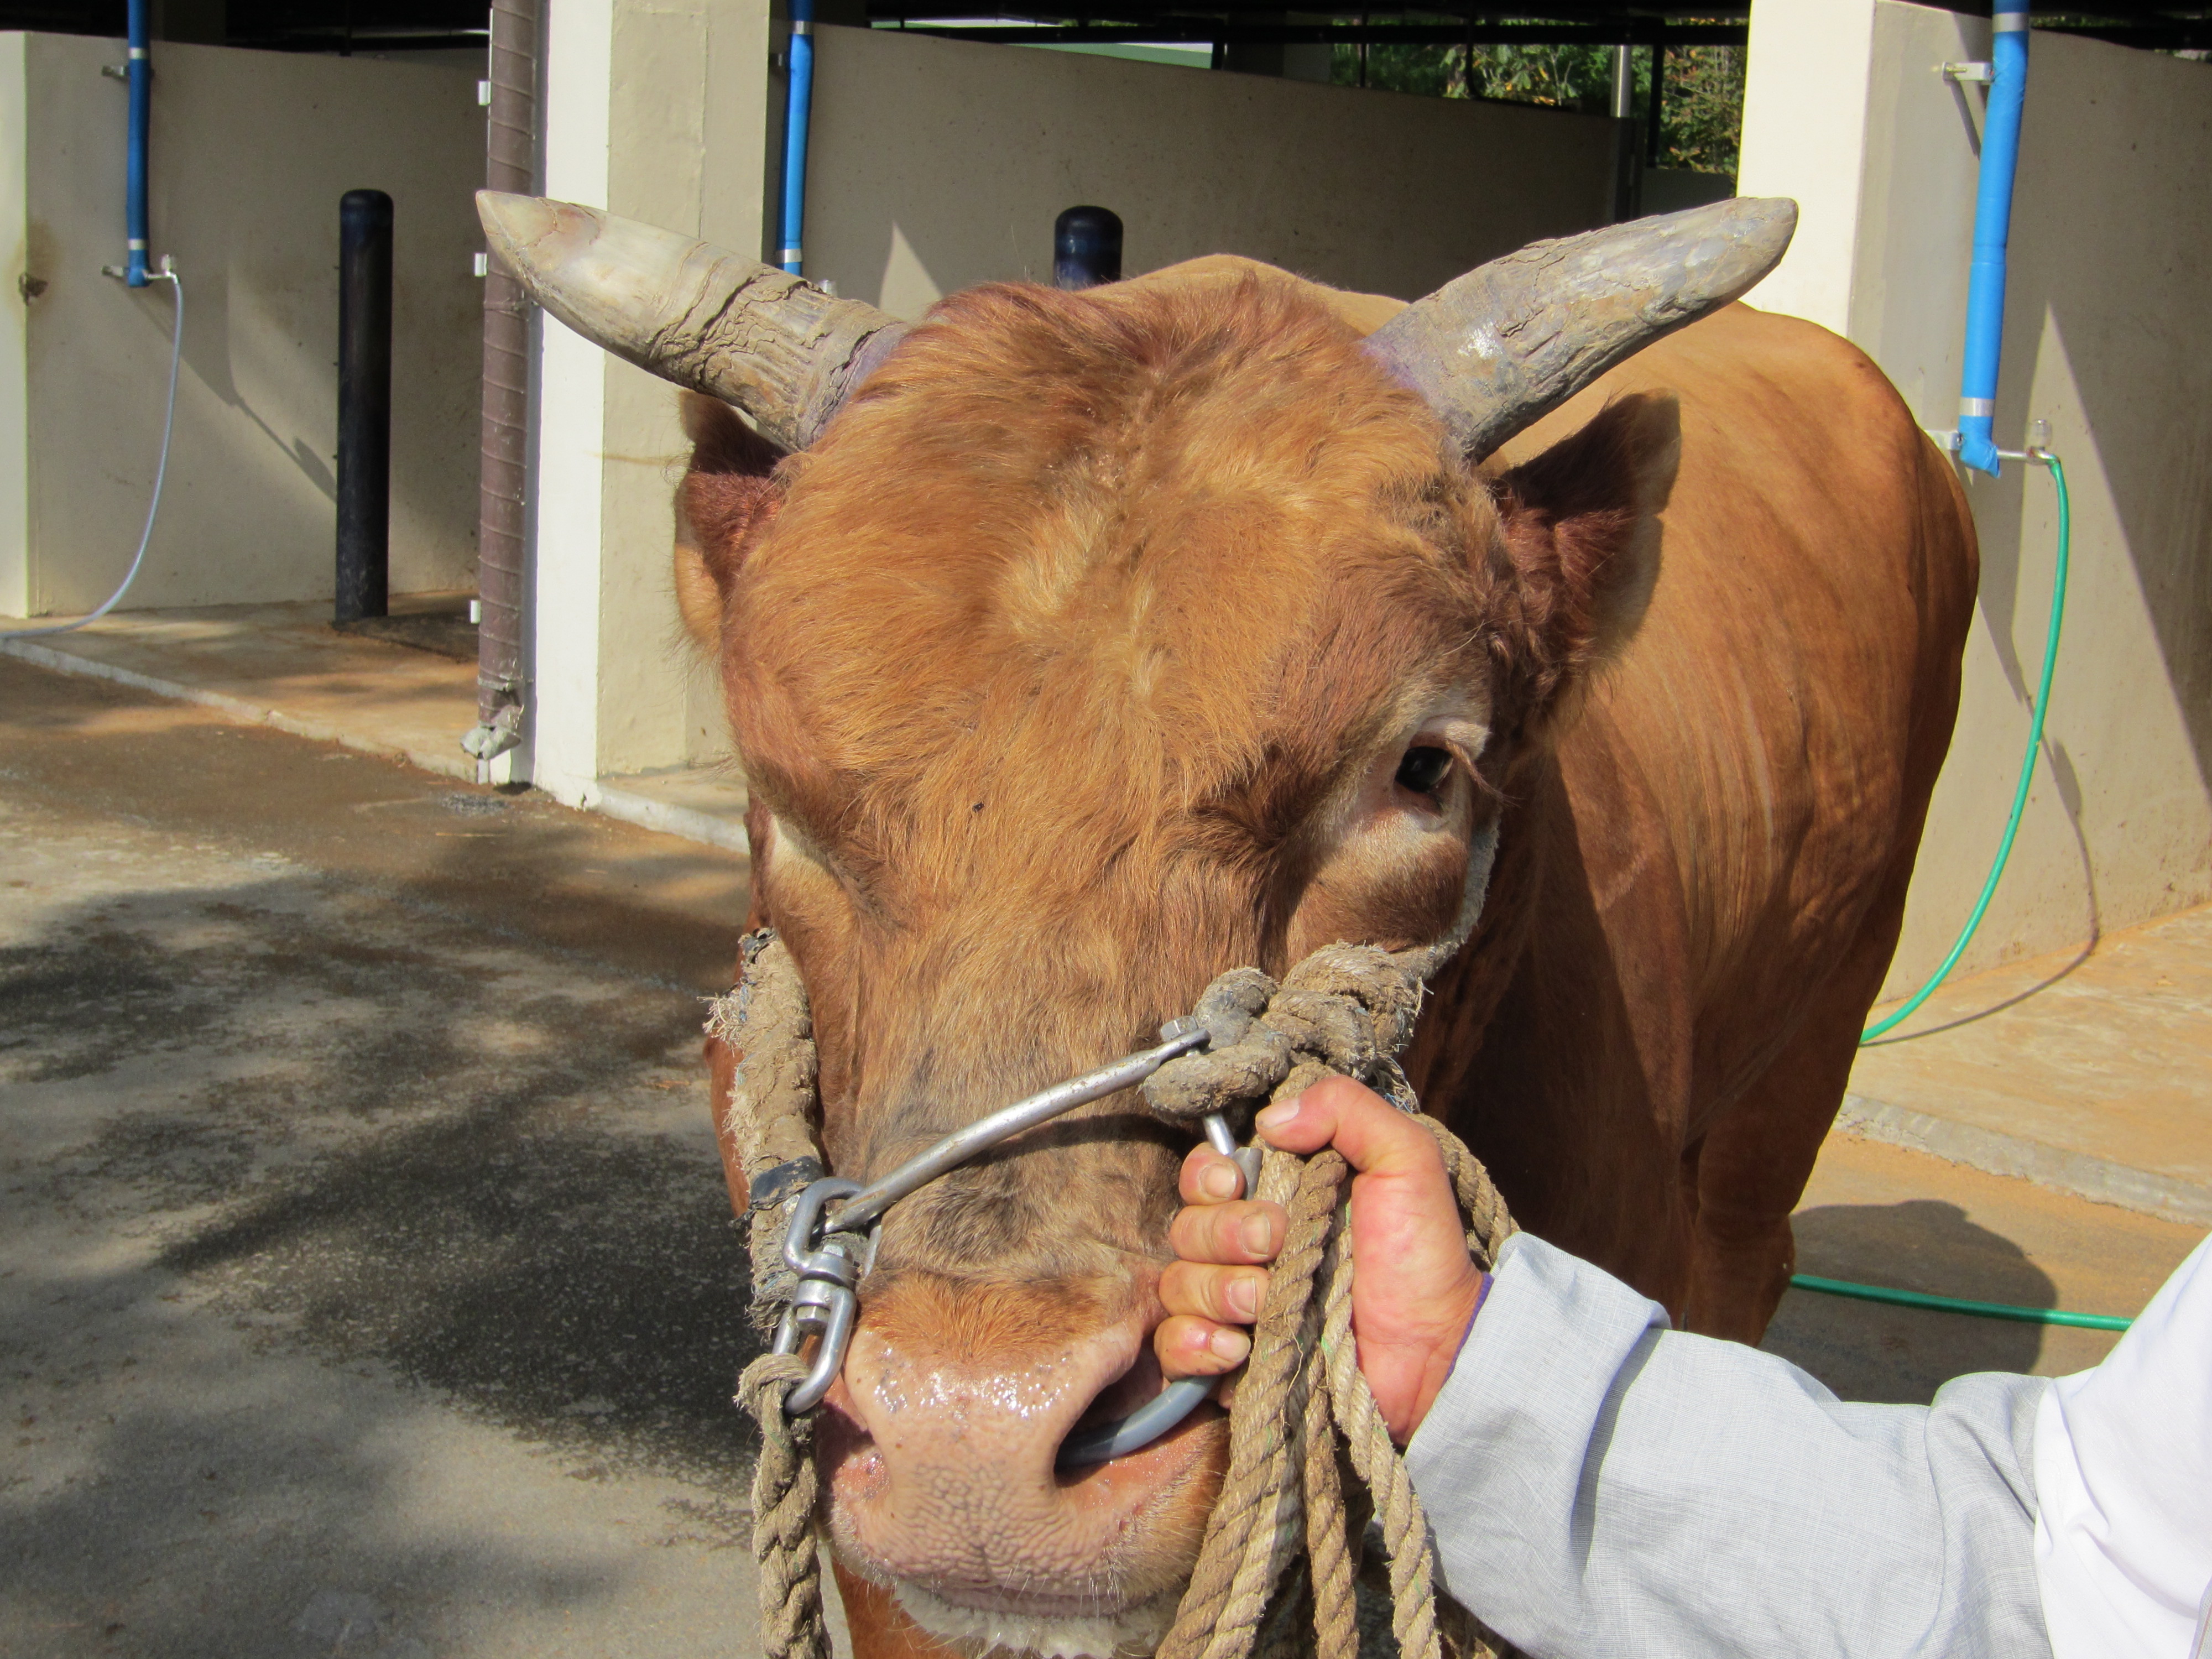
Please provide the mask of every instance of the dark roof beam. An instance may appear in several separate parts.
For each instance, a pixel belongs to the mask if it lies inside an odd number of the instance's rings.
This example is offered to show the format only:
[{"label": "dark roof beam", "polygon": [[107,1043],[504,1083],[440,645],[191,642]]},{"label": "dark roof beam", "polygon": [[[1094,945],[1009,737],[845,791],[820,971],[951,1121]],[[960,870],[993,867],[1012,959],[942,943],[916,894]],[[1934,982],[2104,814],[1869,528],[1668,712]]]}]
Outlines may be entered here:
[{"label": "dark roof beam", "polygon": [[1175,43],[1430,45],[1540,44],[1650,45],[1663,40],[1668,46],[1742,46],[1747,39],[1747,27],[1729,24],[1675,25],[1656,20],[1629,20],[1610,24],[1407,24],[1374,20],[1366,24],[1287,25],[1176,17],[1109,25],[1006,25],[986,27],[945,26],[912,19],[909,32],[961,40],[1042,44],[1171,44]]}]

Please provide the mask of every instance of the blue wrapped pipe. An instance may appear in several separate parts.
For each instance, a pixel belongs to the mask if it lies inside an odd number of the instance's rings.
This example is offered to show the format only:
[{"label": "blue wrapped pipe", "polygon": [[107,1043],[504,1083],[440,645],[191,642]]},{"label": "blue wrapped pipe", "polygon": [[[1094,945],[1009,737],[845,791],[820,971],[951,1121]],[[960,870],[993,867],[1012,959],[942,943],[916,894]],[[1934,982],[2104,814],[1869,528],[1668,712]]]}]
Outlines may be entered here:
[{"label": "blue wrapped pipe", "polygon": [[1994,0],[1992,74],[1981,148],[1960,394],[1958,452],[1961,463],[1995,477],[2002,469],[1992,432],[2002,349],[2009,223],[2027,72],[2029,0]]},{"label": "blue wrapped pipe", "polygon": [[813,73],[813,0],[790,0],[791,33],[789,41],[787,100],[785,131],[781,233],[778,260],[783,270],[797,276],[803,272],[803,228],[808,132]]},{"label": "blue wrapped pipe", "polygon": [[142,288],[149,285],[148,152],[150,118],[149,0],[129,0],[127,19],[128,41],[127,69],[128,106],[126,178],[126,258],[124,275],[130,287]]}]

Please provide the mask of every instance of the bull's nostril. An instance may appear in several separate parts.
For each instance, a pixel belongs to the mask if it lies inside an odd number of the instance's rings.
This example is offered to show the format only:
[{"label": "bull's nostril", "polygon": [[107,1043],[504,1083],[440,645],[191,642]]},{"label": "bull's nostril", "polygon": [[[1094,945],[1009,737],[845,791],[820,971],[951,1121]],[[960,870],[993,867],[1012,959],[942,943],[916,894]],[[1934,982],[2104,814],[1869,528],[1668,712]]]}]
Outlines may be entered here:
[{"label": "bull's nostril", "polygon": [[841,1381],[816,1413],[815,1445],[823,1467],[837,1478],[859,1481],[870,1490],[878,1486],[885,1474],[883,1455]]}]

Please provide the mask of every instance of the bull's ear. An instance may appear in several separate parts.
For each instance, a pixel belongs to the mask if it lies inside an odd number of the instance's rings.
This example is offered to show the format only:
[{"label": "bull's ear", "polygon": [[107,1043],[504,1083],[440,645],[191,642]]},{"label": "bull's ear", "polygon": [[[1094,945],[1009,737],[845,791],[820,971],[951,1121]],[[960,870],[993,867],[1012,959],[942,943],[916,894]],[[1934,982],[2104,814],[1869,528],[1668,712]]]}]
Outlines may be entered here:
[{"label": "bull's ear", "polygon": [[1672,489],[1680,453],[1680,409],[1672,396],[1641,392],[1616,398],[1578,431],[1492,481],[1510,584],[1499,638],[1510,684],[1505,689],[1523,732],[1534,737],[1555,724],[1577,686],[1634,635],[1660,573],[1660,515]]},{"label": "bull's ear", "polygon": [[781,494],[772,472],[785,453],[745,422],[729,404],[710,397],[689,391],[682,394],[682,419],[694,452],[678,494],[674,579],[677,595],[687,631],[705,650],[719,648],[723,605],[750,543],[775,512]]}]

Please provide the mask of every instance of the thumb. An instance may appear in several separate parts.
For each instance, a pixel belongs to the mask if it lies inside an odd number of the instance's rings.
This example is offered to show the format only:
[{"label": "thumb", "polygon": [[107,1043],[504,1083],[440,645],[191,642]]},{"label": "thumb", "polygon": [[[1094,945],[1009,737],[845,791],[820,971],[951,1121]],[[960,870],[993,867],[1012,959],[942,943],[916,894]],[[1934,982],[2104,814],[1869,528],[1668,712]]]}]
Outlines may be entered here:
[{"label": "thumb", "polygon": [[1410,1115],[1395,1109],[1372,1091],[1350,1079],[1339,1076],[1323,1079],[1291,1100],[1268,1107],[1256,1115],[1255,1127],[1267,1142],[1283,1150],[1304,1154],[1332,1144],[1360,1175],[1411,1179],[1443,1175],[1442,1159],[1434,1137]]}]

